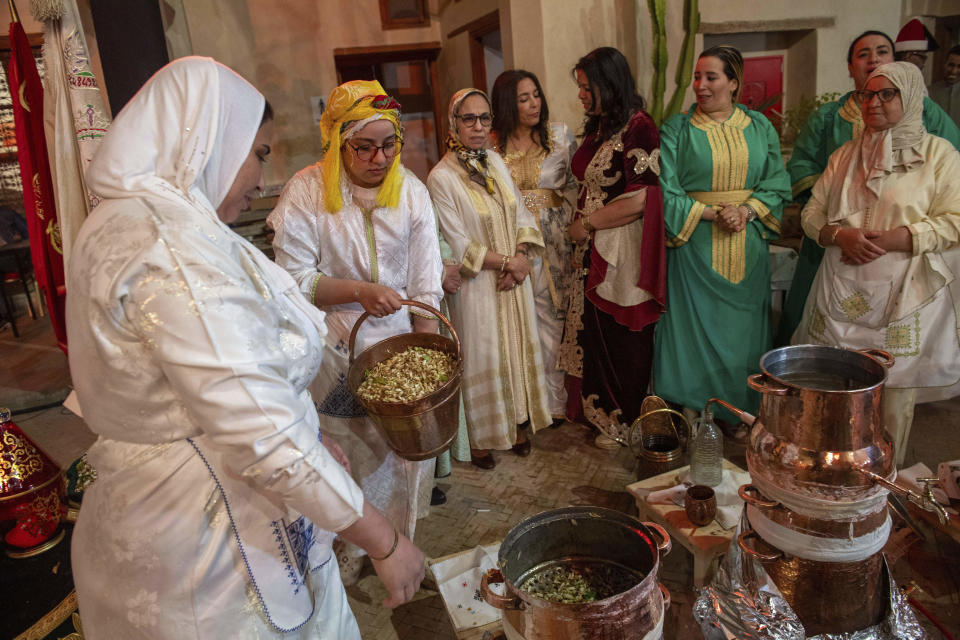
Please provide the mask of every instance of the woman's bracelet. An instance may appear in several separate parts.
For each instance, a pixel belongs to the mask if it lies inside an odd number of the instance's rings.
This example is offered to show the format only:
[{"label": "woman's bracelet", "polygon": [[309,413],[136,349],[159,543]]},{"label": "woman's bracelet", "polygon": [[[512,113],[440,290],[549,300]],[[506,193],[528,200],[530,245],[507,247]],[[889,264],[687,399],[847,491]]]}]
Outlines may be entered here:
[{"label": "woman's bracelet", "polygon": [[829,241],[829,245],[836,245],[836,239],[841,228],[841,225],[837,224],[830,236]]},{"label": "woman's bracelet", "polygon": [[395,536],[391,547],[389,551],[384,556],[380,557],[375,557],[372,555],[368,554],[371,559],[377,561],[382,561],[388,559],[396,550],[398,546],[399,540],[399,534],[398,530],[394,527],[394,532]]},{"label": "woman's bracelet", "polygon": [[502,261],[499,269],[500,273],[503,273],[509,260],[509,258],[507,255],[503,255]]}]

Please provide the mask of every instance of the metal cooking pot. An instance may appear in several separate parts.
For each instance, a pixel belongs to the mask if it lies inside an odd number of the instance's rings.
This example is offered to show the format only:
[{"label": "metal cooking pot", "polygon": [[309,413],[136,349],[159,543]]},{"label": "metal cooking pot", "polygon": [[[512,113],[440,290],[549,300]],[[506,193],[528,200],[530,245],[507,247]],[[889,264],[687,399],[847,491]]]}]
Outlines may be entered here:
[{"label": "metal cooking pot", "polygon": [[[460,341],[451,323],[437,309],[414,300],[401,300],[402,304],[423,309],[435,315],[446,327],[453,338],[438,334],[413,332],[389,337],[374,344],[354,358],[354,349],[360,326],[371,315],[365,311],[356,321],[349,338],[349,367],[347,377],[348,388],[361,404],[389,447],[399,456],[409,461],[421,461],[435,457],[447,449],[457,434],[463,364],[463,359]],[[364,399],[357,393],[368,369],[411,347],[419,346],[445,352],[456,358],[456,368],[450,379],[439,388],[419,399],[411,402],[387,402]]]},{"label": "metal cooking pot", "polygon": [[[618,511],[588,506],[550,510],[524,520],[511,530],[501,544],[499,554],[500,569],[492,569],[482,578],[481,587],[485,601],[502,611],[504,629],[509,639],[534,640],[640,640],[653,633],[657,638],[662,627],[665,608],[669,606],[670,593],[657,582],[660,555],[668,553],[671,547],[669,535],[662,527],[653,523],[643,523]],[[557,563],[568,565],[602,564],[632,574],[636,581],[634,586],[619,594],[593,602],[568,604],[552,602],[535,597],[517,588],[531,575]],[[505,596],[491,591],[490,583],[505,583]]]},{"label": "metal cooking pot", "polygon": [[818,345],[798,345],[773,350],[765,354],[760,362],[762,373],[749,376],[748,385],[762,394],[759,416],[752,431],[746,455],[750,473],[789,491],[838,501],[856,501],[879,491],[866,471],[887,479],[894,469],[892,442],[883,427],[880,405],[887,369],[894,363],[891,355],[879,350],[856,351]]}]

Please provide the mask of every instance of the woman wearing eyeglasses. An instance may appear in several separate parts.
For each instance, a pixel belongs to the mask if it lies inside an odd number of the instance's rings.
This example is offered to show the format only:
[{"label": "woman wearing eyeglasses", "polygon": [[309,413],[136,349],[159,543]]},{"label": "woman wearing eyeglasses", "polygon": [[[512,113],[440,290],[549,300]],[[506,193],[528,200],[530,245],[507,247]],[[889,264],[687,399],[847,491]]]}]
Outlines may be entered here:
[{"label": "woman wearing eyeglasses", "polygon": [[[399,106],[376,81],[352,81],[333,89],[320,125],[324,154],[321,162],[301,170],[287,184],[267,222],[275,229],[274,249],[277,263],[292,274],[309,301],[326,311],[327,337],[323,365],[311,388],[324,430],[345,449],[352,472],[367,499],[387,516],[399,532],[412,539],[417,517],[426,515],[433,481],[433,461],[413,462],[403,460],[390,451],[347,387],[348,339],[354,325],[364,310],[373,315],[361,325],[355,348],[356,353],[385,338],[412,331],[437,332],[438,320],[399,302],[410,298],[437,308],[442,295],[441,282],[442,263],[433,210],[426,187],[401,164],[402,135]],[[361,567],[363,550],[348,543],[338,554],[345,583],[355,579]]]},{"label": "woman wearing eyeglasses", "polygon": [[957,335],[960,259],[960,157],[949,141],[927,132],[923,123],[925,87],[920,71],[909,62],[884,63],[871,73],[863,89],[857,92],[866,129],[859,139],[848,142],[834,153],[802,213],[803,231],[825,251],[794,339],[795,343],[815,343],[857,349],[875,348],[887,351],[896,358],[883,391],[882,408],[885,427],[893,437],[897,465],[903,464],[915,403],[946,399],[960,393],[960,345]]},{"label": "woman wearing eyeglasses", "polygon": [[529,425],[534,431],[551,423],[538,333],[534,297],[530,276],[536,254],[542,253],[543,241],[533,216],[526,207],[500,155],[486,148],[493,117],[489,100],[484,92],[473,88],[460,90],[452,97],[449,109],[448,151],[431,172],[426,182],[437,211],[441,233],[459,262],[462,284],[458,292],[448,298],[451,318],[463,342],[465,367],[462,391],[473,465],[490,470],[496,465],[490,450],[512,449],[517,455],[527,455],[531,448],[523,427]]}]

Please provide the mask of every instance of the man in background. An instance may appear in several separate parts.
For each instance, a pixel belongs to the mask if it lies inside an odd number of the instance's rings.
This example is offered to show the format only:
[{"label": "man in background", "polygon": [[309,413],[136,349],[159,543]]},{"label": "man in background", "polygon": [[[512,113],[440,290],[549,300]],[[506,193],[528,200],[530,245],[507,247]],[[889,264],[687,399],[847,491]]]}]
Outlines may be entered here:
[{"label": "man in background", "polygon": [[943,79],[932,84],[929,89],[931,99],[939,105],[951,118],[960,127],[960,81],[960,44],[949,49],[943,68]]},{"label": "man in background", "polygon": [[921,21],[915,18],[906,23],[898,33],[895,43],[895,57],[897,61],[905,61],[913,63],[923,72],[926,59],[929,54],[939,49],[939,46],[929,31]]}]

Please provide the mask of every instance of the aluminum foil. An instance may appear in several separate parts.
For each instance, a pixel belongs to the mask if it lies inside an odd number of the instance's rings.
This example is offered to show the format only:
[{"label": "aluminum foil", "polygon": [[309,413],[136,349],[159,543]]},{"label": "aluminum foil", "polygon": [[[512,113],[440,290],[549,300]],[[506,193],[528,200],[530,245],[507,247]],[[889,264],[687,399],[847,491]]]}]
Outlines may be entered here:
[{"label": "aluminum foil", "polygon": [[726,640],[730,638],[745,640],[921,640],[927,637],[907,601],[897,587],[884,558],[884,572],[888,580],[889,608],[885,618],[878,624],[856,632],[833,634],[822,634],[808,638],[799,620],[768,575],[759,561],[752,557],[744,555],[736,541],[744,525],[744,515],[716,576],[710,585],[702,589],[693,609],[694,617],[700,625],[706,640]]}]

